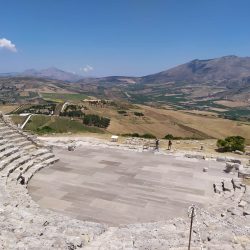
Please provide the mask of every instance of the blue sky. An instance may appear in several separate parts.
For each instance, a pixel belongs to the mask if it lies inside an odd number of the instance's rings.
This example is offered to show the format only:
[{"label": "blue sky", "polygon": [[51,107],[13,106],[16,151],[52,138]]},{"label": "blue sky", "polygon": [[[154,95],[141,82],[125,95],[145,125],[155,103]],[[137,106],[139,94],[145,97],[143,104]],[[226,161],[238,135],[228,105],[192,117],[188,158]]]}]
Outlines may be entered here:
[{"label": "blue sky", "polygon": [[218,57],[228,55],[250,56],[250,0],[245,0],[0,0],[0,72],[7,72],[20,71],[30,68],[35,68],[39,69],[54,66],[69,71],[88,76],[125,75],[134,75],[139,76],[157,72],[197,58],[202,59]]}]

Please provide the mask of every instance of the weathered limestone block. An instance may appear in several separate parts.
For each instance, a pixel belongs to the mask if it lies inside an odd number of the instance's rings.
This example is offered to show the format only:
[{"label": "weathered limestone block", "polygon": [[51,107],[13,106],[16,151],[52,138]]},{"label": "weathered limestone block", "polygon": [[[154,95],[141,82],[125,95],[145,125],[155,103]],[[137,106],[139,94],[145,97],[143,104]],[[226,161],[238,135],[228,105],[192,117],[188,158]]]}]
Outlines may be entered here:
[{"label": "weathered limestone block", "polygon": [[244,152],[237,150],[233,152],[240,155],[244,155]]},{"label": "weathered limestone block", "polygon": [[190,158],[196,159],[200,159],[205,160],[205,156],[204,155],[192,154],[185,154],[185,157]]},{"label": "weathered limestone block", "polygon": [[241,200],[239,204],[238,205],[238,206],[243,208],[247,206],[247,202],[243,200]]},{"label": "weathered limestone block", "polygon": [[225,162],[226,161],[226,157],[218,157],[217,156],[216,161],[221,162]]},{"label": "weathered limestone block", "polygon": [[243,213],[244,216],[250,216],[250,210],[244,210]]},{"label": "weathered limestone block", "polygon": [[203,172],[208,172],[208,167],[204,167],[203,170]]},{"label": "weathered limestone block", "polygon": [[230,158],[226,157],[226,161],[229,162],[241,164],[241,160],[233,158]]},{"label": "weathered limestone block", "polygon": [[227,162],[226,163],[226,167],[224,171],[227,173],[228,173],[239,170],[239,169],[241,165],[237,163]]},{"label": "weathered limestone block", "polygon": [[238,175],[238,177],[245,178],[250,178],[250,168],[246,167],[245,167],[242,165],[240,165]]}]

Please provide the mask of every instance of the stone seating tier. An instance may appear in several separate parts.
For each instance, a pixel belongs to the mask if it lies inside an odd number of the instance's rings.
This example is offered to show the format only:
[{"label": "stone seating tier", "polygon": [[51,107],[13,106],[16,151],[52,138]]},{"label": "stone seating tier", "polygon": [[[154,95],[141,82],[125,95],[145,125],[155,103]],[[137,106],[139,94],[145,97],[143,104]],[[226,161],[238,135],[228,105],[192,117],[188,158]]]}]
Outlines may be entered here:
[{"label": "stone seating tier", "polygon": [[46,149],[42,148],[35,151],[36,152],[31,152],[32,157],[33,156],[37,156],[41,155],[45,153],[46,153],[50,152]]},{"label": "stone seating tier", "polygon": [[1,161],[1,165],[0,170],[6,169],[5,168],[6,166],[11,163],[15,160],[19,158],[21,157],[19,156],[21,156],[19,152],[15,152],[17,153],[10,154],[5,158],[3,158],[5,159]]},{"label": "stone seating tier", "polygon": [[[7,177],[9,177],[9,175],[13,173],[14,170],[18,168],[22,168],[22,170],[18,169],[21,170],[14,176],[16,177],[21,173],[25,173],[32,167],[36,165],[34,164],[40,163],[46,160],[54,157],[54,155],[50,153],[46,153],[49,152],[45,149],[41,150],[38,150],[36,154],[35,155],[31,154],[30,156],[30,154],[23,156],[20,158],[11,163],[8,167],[8,169],[5,168],[5,171],[8,171]],[[49,162],[48,164],[50,164]]]},{"label": "stone seating tier", "polygon": [[11,148],[5,150],[1,152],[0,153],[0,159],[3,160],[4,160],[4,157],[6,157],[10,156],[15,153],[19,151],[19,148],[15,147],[12,145],[12,147],[9,147]]},{"label": "stone seating tier", "polygon": [[9,128],[5,129],[0,131],[1,136],[5,136],[4,137],[12,135],[12,134],[17,135],[19,134],[15,132],[17,131],[14,131]]},{"label": "stone seating tier", "polygon": [[5,167],[4,172],[7,172],[7,176],[8,178],[10,174],[14,172],[13,171],[24,164],[29,161],[30,157],[29,155],[25,155],[27,156],[23,156],[17,159],[7,166]]},{"label": "stone seating tier", "polygon": [[16,142],[16,144],[20,149],[20,147],[29,146],[30,144],[30,142],[26,140],[24,140],[22,141]]},{"label": "stone seating tier", "polygon": [[0,147],[0,152],[2,152],[6,150],[14,147],[12,144],[2,144]]},{"label": "stone seating tier", "polygon": [[27,144],[29,145],[24,145],[23,147],[23,151],[24,150],[28,151],[35,150],[35,148],[36,148],[34,144]]},{"label": "stone seating tier", "polygon": [[8,140],[4,139],[0,139],[0,145],[3,145],[8,143]]}]

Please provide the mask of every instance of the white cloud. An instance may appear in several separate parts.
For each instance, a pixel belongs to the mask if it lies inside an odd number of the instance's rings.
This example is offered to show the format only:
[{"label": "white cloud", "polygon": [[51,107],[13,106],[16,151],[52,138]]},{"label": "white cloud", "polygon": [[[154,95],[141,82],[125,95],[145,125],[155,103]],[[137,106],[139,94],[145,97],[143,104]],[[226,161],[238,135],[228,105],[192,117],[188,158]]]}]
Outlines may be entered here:
[{"label": "white cloud", "polygon": [[82,71],[86,73],[87,73],[94,70],[94,68],[92,66],[88,65],[87,65],[82,68],[80,68],[80,71]]},{"label": "white cloud", "polygon": [[4,48],[13,52],[17,52],[17,50],[15,44],[13,44],[10,40],[3,38],[1,38],[0,41],[0,48]]}]

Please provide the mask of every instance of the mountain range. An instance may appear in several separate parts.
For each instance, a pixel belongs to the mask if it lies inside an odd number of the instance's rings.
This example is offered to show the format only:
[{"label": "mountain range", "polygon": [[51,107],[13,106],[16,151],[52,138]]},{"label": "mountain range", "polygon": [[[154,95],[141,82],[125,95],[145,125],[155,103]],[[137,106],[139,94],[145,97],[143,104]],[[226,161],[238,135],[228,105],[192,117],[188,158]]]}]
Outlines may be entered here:
[{"label": "mountain range", "polygon": [[250,74],[250,57],[225,56],[220,58],[204,60],[199,60],[197,59],[170,69],[159,73],[146,76],[141,78],[142,83],[150,83],[155,82],[159,83],[172,81],[179,82],[197,83],[217,81],[221,82],[238,80],[241,81],[249,80]]},{"label": "mountain range", "polygon": [[20,73],[15,72],[13,73],[2,73],[1,72],[0,77],[30,77],[41,78],[57,80],[69,82],[75,82],[83,78],[83,77],[76,74],[64,71],[59,69],[55,67],[50,67],[50,68],[39,70],[33,69],[29,69],[24,71]]},{"label": "mountain range", "polygon": [[198,84],[216,81],[225,83],[238,81],[239,82],[249,84],[250,80],[250,57],[225,56],[219,58],[203,60],[196,59],[192,61],[155,74],[139,77],[115,76],[96,78],[85,78],[76,74],[64,71],[54,67],[40,70],[30,69],[20,73],[4,73],[0,74],[0,77],[23,76],[51,79],[70,82],[77,82],[77,81],[85,83],[111,83],[116,82],[149,84],[154,83],[180,82]]},{"label": "mountain range", "polygon": [[100,96],[104,93],[110,92],[112,97],[119,95],[121,98],[124,92],[127,96],[135,97],[134,101],[142,100],[152,102],[158,101],[163,102],[171,97],[165,97],[171,95],[180,95],[186,99],[190,100],[199,99],[225,99],[240,100],[250,102],[250,57],[225,56],[219,58],[203,60],[196,59],[189,62],[164,71],[158,73],[140,77],[129,77],[117,76],[102,78],[83,79],[77,82],[82,84],[85,91],[92,90],[94,84],[98,90],[101,86]]},{"label": "mountain range", "polygon": [[140,77],[117,76],[113,76],[97,78],[87,78],[52,67],[47,69],[41,70],[30,69],[20,73],[12,73],[0,74],[1,78],[22,77],[28,77],[52,80],[59,80],[60,84],[65,83],[68,89],[79,92],[83,92],[101,97],[114,98],[122,98],[129,99],[128,96],[135,100],[142,99],[148,101],[164,101],[166,96],[178,94],[189,100],[209,98],[218,99],[229,98],[235,100],[241,100],[250,102],[250,57],[225,56],[219,58],[203,60],[196,59],[189,62],[158,73]]}]

